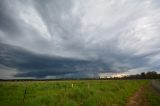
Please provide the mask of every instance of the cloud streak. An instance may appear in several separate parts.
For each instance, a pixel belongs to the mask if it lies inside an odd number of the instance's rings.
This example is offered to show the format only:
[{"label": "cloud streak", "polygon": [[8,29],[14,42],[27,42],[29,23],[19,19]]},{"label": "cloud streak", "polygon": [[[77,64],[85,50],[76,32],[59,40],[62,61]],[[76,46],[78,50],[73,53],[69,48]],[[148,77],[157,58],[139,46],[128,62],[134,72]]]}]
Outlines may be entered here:
[{"label": "cloud streak", "polygon": [[7,67],[7,70],[17,70],[15,74],[8,74],[12,77],[18,78],[19,77],[27,77],[46,78],[52,76],[61,78],[64,77],[84,76],[97,77],[98,73],[105,72],[103,73],[112,72],[127,72],[131,73],[149,70],[154,70],[159,71],[159,47],[160,37],[159,33],[160,23],[159,15],[160,9],[160,2],[156,0],[118,0],[120,1],[112,0],[102,0],[98,1],[94,0],[80,1],[68,0],[70,1],[60,0],[47,0],[45,1],[41,0],[37,1],[31,0],[26,1],[24,0],[17,0],[13,1],[9,0],[0,0],[0,48],[1,46],[0,55],[0,65],[4,66],[0,69],[1,73],[6,73],[3,67]]}]

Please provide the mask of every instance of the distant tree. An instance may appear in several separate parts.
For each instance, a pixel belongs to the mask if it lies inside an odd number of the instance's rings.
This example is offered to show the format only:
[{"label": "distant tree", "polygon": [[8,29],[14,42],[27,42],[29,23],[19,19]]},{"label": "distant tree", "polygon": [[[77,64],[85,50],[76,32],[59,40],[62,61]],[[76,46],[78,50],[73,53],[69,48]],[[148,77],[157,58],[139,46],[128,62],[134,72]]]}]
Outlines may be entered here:
[{"label": "distant tree", "polygon": [[142,72],[140,76],[141,76],[142,79],[145,79],[146,77],[146,76],[145,72]]},{"label": "distant tree", "polygon": [[150,79],[154,79],[158,78],[158,76],[157,72],[153,71],[151,72],[147,72],[146,74],[146,78]]}]

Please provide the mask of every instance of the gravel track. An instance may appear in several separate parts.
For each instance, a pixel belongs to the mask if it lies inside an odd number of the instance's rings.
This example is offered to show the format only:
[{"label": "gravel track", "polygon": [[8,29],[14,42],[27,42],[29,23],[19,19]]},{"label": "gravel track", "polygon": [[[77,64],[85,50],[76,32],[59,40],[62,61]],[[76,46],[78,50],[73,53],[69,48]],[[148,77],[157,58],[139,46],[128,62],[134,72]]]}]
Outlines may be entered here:
[{"label": "gravel track", "polygon": [[160,93],[160,82],[156,80],[152,80],[151,84],[154,89],[159,93]]}]

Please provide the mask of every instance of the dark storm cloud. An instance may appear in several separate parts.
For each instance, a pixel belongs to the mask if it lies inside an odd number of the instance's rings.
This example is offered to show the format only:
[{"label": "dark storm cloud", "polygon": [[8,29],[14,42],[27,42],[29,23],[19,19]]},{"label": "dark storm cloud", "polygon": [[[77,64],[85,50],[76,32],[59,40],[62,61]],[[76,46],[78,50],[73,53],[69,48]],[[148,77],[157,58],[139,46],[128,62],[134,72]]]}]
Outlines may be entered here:
[{"label": "dark storm cloud", "polygon": [[97,77],[99,73],[116,72],[133,73],[148,70],[159,70],[160,48],[159,44],[160,40],[159,32],[160,24],[159,14],[160,10],[159,6],[160,2],[156,0],[118,0],[120,1],[112,0],[102,0],[98,1],[94,0],[81,1],[67,0],[37,0],[39,1],[31,0],[0,0],[0,49],[0,77],[5,76],[13,78],[24,77],[50,78],[53,76],[57,78],[70,77]]},{"label": "dark storm cloud", "polygon": [[[97,77],[99,72],[118,72],[118,69],[120,72],[124,72],[127,71],[130,67],[118,66],[120,67],[114,67],[111,65],[115,63],[108,63],[100,61],[82,60],[75,59],[69,58],[64,58],[56,56],[53,56],[41,55],[28,51],[18,47],[0,43],[0,61],[1,65],[8,67],[13,68],[20,70],[20,72],[15,73],[14,77],[29,77],[44,78],[48,76],[57,76],[61,78],[65,77],[66,79],[67,77],[74,78],[85,78],[90,75],[93,75]],[[139,67],[136,65],[142,66],[145,62],[139,58],[141,58],[142,57],[136,57],[138,58],[133,57],[135,58],[132,58],[133,64],[137,62],[137,60],[141,60],[136,64],[131,67]],[[144,58],[144,57],[142,58],[143,60]],[[78,74],[79,76],[79,77],[77,76]]]},{"label": "dark storm cloud", "polygon": [[[12,68],[15,68],[21,71],[15,74],[15,77],[32,77],[43,78],[49,75],[52,76],[50,75],[56,76],[68,74],[74,74],[79,73],[79,75],[81,75],[83,73],[87,73],[86,71],[88,71],[88,73],[96,73],[98,71],[104,72],[104,71],[108,70],[109,66],[108,68],[107,65],[99,61],[91,61],[74,59],[68,58],[64,58],[56,56],[52,56],[40,55],[27,51],[21,48],[15,46],[11,46],[6,44],[0,43],[0,61],[1,65]],[[97,69],[100,68],[102,69]],[[80,77],[82,76],[78,76]]]},{"label": "dark storm cloud", "polygon": [[19,70],[21,70],[21,73],[16,73],[18,74],[14,76],[31,77],[44,77],[48,75],[56,75],[63,74],[67,73],[74,72],[76,71],[74,66],[77,64],[78,65],[82,64],[86,64],[86,62],[84,61],[80,61],[72,59],[67,59],[59,57],[53,57],[42,55],[35,54],[31,52],[26,51],[20,48],[18,48],[14,46],[10,46],[1,43],[0,48],[1,49],[0,56],[0,63],[5,66],[10,67],[16,68]]}]

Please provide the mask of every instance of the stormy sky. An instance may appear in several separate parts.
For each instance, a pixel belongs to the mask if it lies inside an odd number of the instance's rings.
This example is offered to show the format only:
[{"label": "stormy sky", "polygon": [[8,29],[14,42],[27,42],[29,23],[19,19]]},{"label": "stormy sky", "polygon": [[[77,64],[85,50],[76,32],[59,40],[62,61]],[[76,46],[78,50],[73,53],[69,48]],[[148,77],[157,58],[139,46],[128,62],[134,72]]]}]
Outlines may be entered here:
[{"label": "stormy sky", "polygon": [[0,79],[17,78],[95,78],[107,73],[123,73],[132,74],[139,73],[143,71],[155,71],[159,72],[160,66],[160,0],[0,0]]}]

